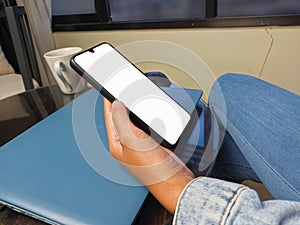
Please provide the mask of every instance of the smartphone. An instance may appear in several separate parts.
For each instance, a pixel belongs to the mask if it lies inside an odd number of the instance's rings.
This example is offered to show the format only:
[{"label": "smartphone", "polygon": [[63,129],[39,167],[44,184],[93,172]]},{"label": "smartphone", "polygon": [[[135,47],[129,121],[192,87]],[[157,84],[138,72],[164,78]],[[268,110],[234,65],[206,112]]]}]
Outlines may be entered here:
[{"label": "smartphone", "polygon": [[171,149],[176,146],[191,118],[190,114],[168,95],[148,78],[134,65],[124,56],[111,45],[108,43],[102,43],[98,45],[73,56],[70,63],[73,69],[78,72],[81,76],[102,94],[106,98],[111,102],[118,100],[124,103],[129,112],[130,120],[137,126],[148,134],[163,146],[167,147]]}]

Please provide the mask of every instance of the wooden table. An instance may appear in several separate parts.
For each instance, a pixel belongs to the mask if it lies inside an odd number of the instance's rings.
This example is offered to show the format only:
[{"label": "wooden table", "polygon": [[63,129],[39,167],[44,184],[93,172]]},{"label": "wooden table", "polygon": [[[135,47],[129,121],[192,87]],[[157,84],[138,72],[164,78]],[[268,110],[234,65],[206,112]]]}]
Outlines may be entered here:
[{"label": "wooden table", "polygon": [[[18,135],[54,112],[85,92],[87,90],[75,95],[64,95],[56,85],[52,86],[35,89],[25,92],[0,100],[0,147]],[[150,195],[149,195],[137,219],[135,224],[144,224],[155,225],[162,224],[172,216]],[[0,225],[14,225],[18,224],[35,225],[44,225],[45,223],[19,213],[14,211],[9,208],[3,207],[0,206]]]}]

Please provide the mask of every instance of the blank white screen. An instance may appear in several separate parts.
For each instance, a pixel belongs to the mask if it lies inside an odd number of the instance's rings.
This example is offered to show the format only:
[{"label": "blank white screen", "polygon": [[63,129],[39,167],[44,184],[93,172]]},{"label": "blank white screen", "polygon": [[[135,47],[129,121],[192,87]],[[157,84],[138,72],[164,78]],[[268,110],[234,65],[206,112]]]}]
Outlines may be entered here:
[{"label": "blank white screen", "polygon": [[134,66],[112,47],[108,44],[104,43],[95,48],[93,53],[91,52],[86,52],[75,57],[75,62],[118,100],[123,102],[127,108],[142,120],[165,140],[171,144],[175,144],[186,126],[190,119],[190,115],[170,97],[150,80],[140,71]]}]

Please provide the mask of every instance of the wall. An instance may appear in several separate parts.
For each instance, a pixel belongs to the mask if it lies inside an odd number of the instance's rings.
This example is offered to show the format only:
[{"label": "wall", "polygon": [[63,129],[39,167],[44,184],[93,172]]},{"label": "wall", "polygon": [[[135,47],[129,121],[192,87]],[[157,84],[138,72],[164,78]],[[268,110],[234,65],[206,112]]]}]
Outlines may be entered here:
[{"label": "wall", "polygon": [[[103,41],[107,41],[116,46],[147,40],[166,41],[177,45],[201,58],[208,66],[213,74],[217,77],[228,72],[249,74],[271,82],[300,95],[300,27],[261,27],[259,28],[231,28],[209,29],[170,29],[148,30],[130,30],[108,31],[74,32],[58,32],[54,33],[55,42],[58,48],[68,46],[81,46],[86,49]],[[135,62],[144,72],[149,71],[158,70],[163,72],[167,75],[175,82],[186,87],[195,88],[203,88],[208,94],[211,83],[211,74],[205,65],[197,71],[187,71],[177,65],[144,60],[143,62]],[[189,59],[185,58],[181,55],[174,56],[171,51],[169,57],[180,59],[183,66],[190,64]],[[143,55],[143,51],[136,51],[136,55]],[[195,61],[193,65],[202,64],[201,59],[197,62]]]}]

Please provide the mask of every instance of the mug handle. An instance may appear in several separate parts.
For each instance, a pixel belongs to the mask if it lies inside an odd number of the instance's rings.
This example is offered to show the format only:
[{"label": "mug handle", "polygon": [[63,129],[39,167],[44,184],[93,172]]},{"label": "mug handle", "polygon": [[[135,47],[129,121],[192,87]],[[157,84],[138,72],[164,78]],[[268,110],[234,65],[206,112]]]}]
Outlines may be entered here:
[{"label": "mug handle", "polygon": [[67,79],[63,76],[62,71],[65,71],[65,66],[62,62],[58,61],[54,63],[54,69],[56,73],[64,85],[67,91],[71,93],[73,90],[72,86],[70,84]]}]

